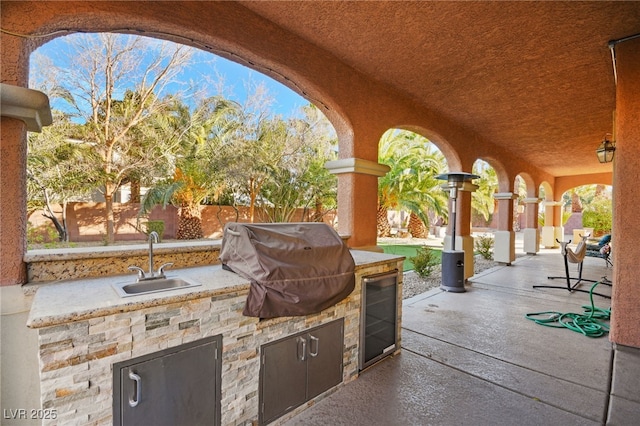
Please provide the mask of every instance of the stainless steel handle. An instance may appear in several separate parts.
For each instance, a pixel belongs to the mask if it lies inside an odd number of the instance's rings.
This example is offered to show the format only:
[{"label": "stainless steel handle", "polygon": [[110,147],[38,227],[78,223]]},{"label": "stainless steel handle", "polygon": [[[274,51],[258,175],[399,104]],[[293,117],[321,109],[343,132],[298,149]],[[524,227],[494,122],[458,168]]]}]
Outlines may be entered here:
[{"label": "stainless steel handle", "polygon": [[158,275],[162,276],[163,274],[164,276],[164,269],[170,267],[174,265],[174,263],[173,262],[169,262],[161,265],[158,269]]},{"label": "stainless steel handle", "polygon": [[135,266],[129,266],[128,269],[132,271],[136,271],[137,273],[138,278],[144,278],[145,276],[145,274],[142,268]]},{"label": "stainless steel handle", "polygon": [[130,407],[136,407],[139,403],[141,395],[141,377],[133,372],[129,370],[129,378],[135,382],[135,392],[134,396],[129,398],[129,403]]},{"label": "stainless steel handle", "polygon": [[[369,276],[363,278],[363,282],[367,285],[372,285],[378,287],[386,287],[395,285],[397,282],[398,270],[392,270],[394,271],[382,273]],[[387,278],[396,278],[391,280]]]},{"label": "stainless steel handle", "polygon": [[[319,341],[320,339],[312,335],[310,335],[309,354],[311,357],[315,357],[318,355],[319,349]],[[314,344],[315,342],[315,351],[313,351]]]},{"label": "stainless steel handle", "polygon": [[298,359],[301,361],[305,361],[306,357],[306,345],[307,343],[305,338],[299,336],[298,341]]}]

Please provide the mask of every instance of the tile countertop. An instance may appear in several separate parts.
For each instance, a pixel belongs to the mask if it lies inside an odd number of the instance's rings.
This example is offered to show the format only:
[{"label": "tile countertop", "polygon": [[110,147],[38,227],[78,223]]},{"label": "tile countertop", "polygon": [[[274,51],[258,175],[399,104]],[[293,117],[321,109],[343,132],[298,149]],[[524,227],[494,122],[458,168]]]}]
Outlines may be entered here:
[{"label": "tile countertop", "polygon": [[[208,297],[213,297],[235,292],[246,292],[249,288],[249,281],[234,273],[222,269],[221,265],[208,266],[168,270],[166,274],[168,278],[177,277],[200,284],[200,286],[126,297],[119,297],[112,285],[125,282],[135,283],[135,274],[130,274],[106,277],[63,281],[39,286],[35,295],[27,323],[29,328],[39,328],[52,326],[146,308]],[[364,267],[388,264],[392,261],[402,261],[404,257],[369,251],[351,250],[356,266],[356,271]]]}]

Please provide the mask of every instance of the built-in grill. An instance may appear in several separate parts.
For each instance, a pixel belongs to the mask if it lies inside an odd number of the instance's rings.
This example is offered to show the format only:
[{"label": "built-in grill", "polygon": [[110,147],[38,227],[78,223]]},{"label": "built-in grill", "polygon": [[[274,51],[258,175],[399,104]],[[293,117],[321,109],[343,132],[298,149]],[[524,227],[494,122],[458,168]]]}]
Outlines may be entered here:
[{"label": "built-in grill", "polygon": [[291,223],[245,224],[232,222],[225,226],[220,255],[220,259],[224,268],[232,271],[249,280],[251,284],[243,313],[247,316],[266,318],[307,315],[319,312],[337,303],[345,298],[353,291],[355,284],[355,263],[348,248],[336,232],[326,224],[313,222]]}]

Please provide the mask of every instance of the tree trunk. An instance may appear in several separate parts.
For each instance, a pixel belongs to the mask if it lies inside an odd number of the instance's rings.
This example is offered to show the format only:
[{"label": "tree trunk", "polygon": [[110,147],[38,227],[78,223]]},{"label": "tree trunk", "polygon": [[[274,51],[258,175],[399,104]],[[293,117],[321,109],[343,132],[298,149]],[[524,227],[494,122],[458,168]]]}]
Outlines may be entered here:
[{"label": "tree trunk", "polygon": [[113,205],[113,195],[116,191],[117,187],[111,183],[106,183],[105,186],[104,199],[105,197],[105,221],[106,241],[109,245],[115,241],[115,219]]},{"label": "tree trunk", "polygon": [[313,223],[314,222],[322,222],[323,220],[323,212],[322,214],[323,205],[322,201],[316,199],[314,212],[312,218]]},{"label": "tree trunk", "polygon": [[391,235],[391,227],[389,223],[387,213],[387,209],[382,207],[378,207],[377,214],[377,231],[378,237],[387,237]]},{"label": "tree trunk", "polygon": [[132,180],[130,184],[130,203],[140,203],[140,198],[141,200],[140,193],[141,188],[140,181],[138,180]]},{"label": "tree trunk", "polygon": [[43,211],[43,216],[51,220],[55,227],[59,235],[59,241],[64,242],[68,241],[68,232],[66,226],[66,200],[62,207],[62,214],[63,222],[61,223],[57,218],[51,206],[48,192],[46,188],[41,188],[43,189],[45,204]]},{"label": "tree trunk", "polygon": [[68,201],[65,199],[62,204],[62,218],[63,236],[62,241],[65,242],[69,242],[69,235],[67,219],[67,211]]},{"label": "tree trunk", "polygon": [[426,227],[425,225],[416,214],[412,212],[410,216],[408,227],[409,232],[413,238],[426,238]]},{"label": "tree trunk", "polygon": [[582,212],[583,209],[581,201],[577,193],[572,191],[571,196],[571,211],[574,212]]},{"label": "tree trunk", "polygon": [[249,213],[249,217],[250,223],[254,223],[255,209],[255,201],[257,196],[256,192],[254,188],[254,179],[250,179],[249,187],[250,189],[250,196]]},{"label": "tree trunk", "polygon": [[188,205],[183,205],[180,209],[180,216],[178,228],[176,235],[176,239],[183,240],[202,239],[204,236],[202,226],[201,214],[199,205],[192,206]]}]

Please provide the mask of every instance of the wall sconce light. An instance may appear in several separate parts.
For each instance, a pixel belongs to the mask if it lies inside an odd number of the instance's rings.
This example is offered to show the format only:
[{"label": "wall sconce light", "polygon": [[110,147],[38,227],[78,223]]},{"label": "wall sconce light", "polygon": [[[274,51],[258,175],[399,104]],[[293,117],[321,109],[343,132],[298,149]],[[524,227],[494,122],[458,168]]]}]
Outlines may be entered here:
[{"label": "wall sconce light", "polygon": [[600,163],[608,163],[613,161],[615,150],[616,150],[615,143],[608,140],[606,136],[596,151],[597,156]]}]

